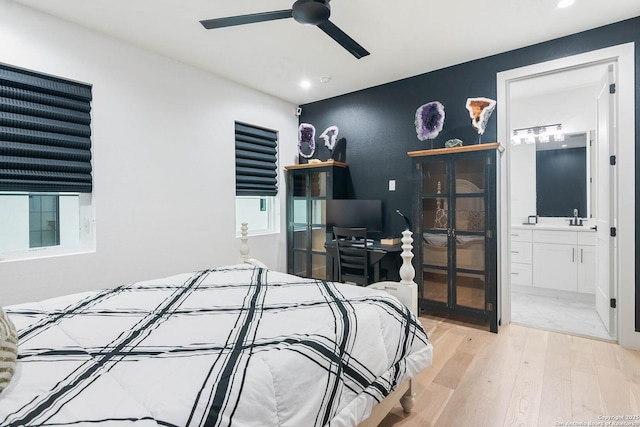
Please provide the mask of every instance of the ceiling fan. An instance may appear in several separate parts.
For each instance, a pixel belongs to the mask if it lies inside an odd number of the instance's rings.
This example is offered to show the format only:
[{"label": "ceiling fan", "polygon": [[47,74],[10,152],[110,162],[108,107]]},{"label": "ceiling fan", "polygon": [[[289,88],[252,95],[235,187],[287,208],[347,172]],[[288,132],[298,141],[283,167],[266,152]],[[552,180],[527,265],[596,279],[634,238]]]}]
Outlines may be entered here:
[{"label": "ceiling fan", "polygon": [[209,29],[219,28],[281,19],[292,18],[300,23],[310,25],[315,25],[323,31],[358,59],[371,54],[344,32],[329,20],[330,14],[330,9],[329,0],[296,0],[291,9],[259,13],[222,18],[212,19],[200,21],[204,28]]}]

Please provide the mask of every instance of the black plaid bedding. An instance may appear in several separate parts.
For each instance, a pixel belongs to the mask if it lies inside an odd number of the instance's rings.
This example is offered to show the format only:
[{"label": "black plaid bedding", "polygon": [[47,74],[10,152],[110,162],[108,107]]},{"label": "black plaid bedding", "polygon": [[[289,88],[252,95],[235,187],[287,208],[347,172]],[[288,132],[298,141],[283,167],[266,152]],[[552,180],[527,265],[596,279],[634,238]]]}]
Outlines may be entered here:
[{"label": "black plaid bedding", "polygon": [[236,265],[193,273],[9,307],[6,311],[19,330],[20,349],[17,370],[8,388],[0,394],[0,426],[354,426],[367,417],[374,404],[431,363],[432,348],[422,327],[406,307],[386,293],[353,286],[300,278],[247,265]]}]

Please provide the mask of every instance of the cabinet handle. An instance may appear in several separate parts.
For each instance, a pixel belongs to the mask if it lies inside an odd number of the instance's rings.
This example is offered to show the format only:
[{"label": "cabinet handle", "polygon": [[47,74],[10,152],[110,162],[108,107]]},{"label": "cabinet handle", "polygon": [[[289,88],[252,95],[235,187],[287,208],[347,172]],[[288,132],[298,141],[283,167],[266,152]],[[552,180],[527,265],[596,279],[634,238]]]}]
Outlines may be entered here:
[{"label": "cabinet handle", "polygon": [[512,236],[517,237],[519,237],[519,234],[513,234],[512,232]]},{"label": "cabinet handle", "polygon": [[572,262],[575,262],[575,248],[572,248]]},{"label": "cabinet handle", "polygon": [[519,273],[515,272],[510,273],[513,275],[519,275]]},{"label": "cabinet handle", "polygon": [[581,253],[580,255],[581,261],[579,262],[584,263],[583,256],[583,248],[581,248]]},{"label": "cabinet handle", "polygon": [[512,253],[517,254],[520,252],[518,251],[511,251]]}]

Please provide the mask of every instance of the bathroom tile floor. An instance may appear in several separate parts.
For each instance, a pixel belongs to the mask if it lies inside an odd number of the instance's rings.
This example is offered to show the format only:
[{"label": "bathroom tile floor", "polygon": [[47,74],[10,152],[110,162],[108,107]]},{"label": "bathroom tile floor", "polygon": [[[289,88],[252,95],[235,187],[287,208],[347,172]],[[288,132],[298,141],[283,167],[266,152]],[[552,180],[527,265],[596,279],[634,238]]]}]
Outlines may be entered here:
[{"label": "bathroom tile floor", "polygon": [[595,309],[595,302],[576,301],[555,297],[534,295],[518,292],[512,292],[512,323],[553,331],[558,331],[576,335],[608,340],[612,340],[605,328]]}]

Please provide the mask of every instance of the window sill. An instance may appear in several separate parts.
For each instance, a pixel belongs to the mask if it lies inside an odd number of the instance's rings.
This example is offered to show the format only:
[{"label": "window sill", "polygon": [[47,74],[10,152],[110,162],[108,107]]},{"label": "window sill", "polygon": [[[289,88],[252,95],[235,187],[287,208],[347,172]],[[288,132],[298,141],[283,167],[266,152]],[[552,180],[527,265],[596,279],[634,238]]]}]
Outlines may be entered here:
[{"label": "window sill", "polygon": [[95,249],[93,248],[76,247],[70,248],[58,248],[49,247],[45,248],[36,248],[24,251],[0,253],[0,264],[5,263],[21,261],[28,261],[49,258],[81,255],[95,253]]}]

